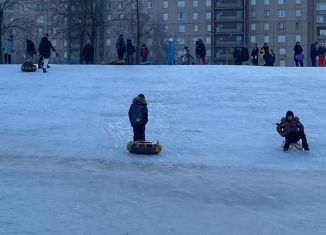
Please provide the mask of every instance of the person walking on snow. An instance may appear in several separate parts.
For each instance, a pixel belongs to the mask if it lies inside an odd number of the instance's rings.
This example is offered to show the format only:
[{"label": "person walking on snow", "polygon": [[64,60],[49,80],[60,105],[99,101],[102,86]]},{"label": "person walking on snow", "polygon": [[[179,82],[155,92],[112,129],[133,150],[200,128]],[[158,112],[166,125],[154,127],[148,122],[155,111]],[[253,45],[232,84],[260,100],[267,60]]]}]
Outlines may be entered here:
[{"label": "person walking on snow", "polygon": [[145,141],[145,127],[148,121],[148,114],[147,103],[144,95],[143,94],[139,94],[138,96],[134,98],[128,112],[129,118],[129,120],[133,129],[134,134],[133,139],[135,141]]},{"label": "person walking on snow", "polygon": [[30,39],[26,39],[26,61],[29,62],[33,62],[34,58],[34,56],[36,53],[35,45],[34,44]]},{"label": "person walking on snow", "polygon": [[48,38],[49,36],[50,35],[46,34],[42,37],[39,47],[40,60],[42,57],[42,61],[40,62],[39,60],[39,67],[40,69],[42,64],[43,68],[43,72],[45,73],[47,72],[46,70],[48,67],[49,60],[51,56],[51,50],[55,52],[56,52],[56,56],[58,56],[58,54],[52,44],[49,40]]},{"label": "person walking on snow", "polygon": [[286,114],[286,116],[282,118],[280,123],[277,123],[277,131],[281,136],[285,138],[285,143],[283,147],[283,151],[288,151],[290,144],[295,143],[297,143],[301,138],[302,142],[302,146],[304,150],[309,151],[309,148],[304,130],[304,125],[300,122],[298,117],[295,117],[293,112],[289,110]]},{"label": "person walking on snow", "polygon": [[185,46],[184,49],[184,55],[182,57],[182,64],[184,65],[188,65],[193,64],[193,57],[190,53],[188,46]]},{"label": "person walking on snow", "polygon": [[12,59],[12,55],[14,51],[13,40],[13,35],[10,35],[7,40],[6,40],[2,49],[3,49],[5,64],[11,64]]}]

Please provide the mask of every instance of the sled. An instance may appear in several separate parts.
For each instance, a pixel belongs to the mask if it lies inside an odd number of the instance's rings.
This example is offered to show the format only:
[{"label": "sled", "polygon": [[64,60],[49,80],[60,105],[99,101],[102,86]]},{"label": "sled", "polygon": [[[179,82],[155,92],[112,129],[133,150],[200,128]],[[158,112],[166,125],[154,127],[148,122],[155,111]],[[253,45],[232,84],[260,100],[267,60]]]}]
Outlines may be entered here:
[{"label": "sled", "polygon": [[140,62],[139,65],[150,65],[152,63],[149,61],[142,61],[144,62]]},{"label": "sled", "polygon": [[157,141],[152,141],[154,142],[148,141],[129,141],[128,146],[127,144],[127,149],[130,153],[141,154],[151,155],[160,153],[162,149],[162,145]]},{"label": "sled", "polygon": [[[292,143],[291,143],[289,147],[289,150],[293,148],[291,147],[293,147],[299,150],[303,150],[303,145],[302,147],[301,141],[296,142]],[[283,141],[282,147],[284,147],[285,141]]]},{"label": "sled", "polygon": [[25,63],[21,65],[21,70],[24,72],[35,72],[37,69],[35,65],[31,62],[25,62]]},{"label": "sled", "polygon": [[108,63],[111,65],[124,65],[125,63],[125,61],[124,60],[120,60],[116,59],[117,60],[112,60]]}]

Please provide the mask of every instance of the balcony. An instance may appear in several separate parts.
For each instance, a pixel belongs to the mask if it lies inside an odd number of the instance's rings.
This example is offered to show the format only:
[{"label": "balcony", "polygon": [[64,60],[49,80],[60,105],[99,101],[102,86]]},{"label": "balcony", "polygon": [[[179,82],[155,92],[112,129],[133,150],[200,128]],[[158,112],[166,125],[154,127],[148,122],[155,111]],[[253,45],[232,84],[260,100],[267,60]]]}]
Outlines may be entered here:
[{"label": "balcony", "polygon": [[215,7],[217,8],[230,9],[239,8],[243,8],[244,6],[243,1],[241,0],[237,0],[239,1],[227,1],[229,2],[224,1],[220,2],[222,1],[217,1]]}]

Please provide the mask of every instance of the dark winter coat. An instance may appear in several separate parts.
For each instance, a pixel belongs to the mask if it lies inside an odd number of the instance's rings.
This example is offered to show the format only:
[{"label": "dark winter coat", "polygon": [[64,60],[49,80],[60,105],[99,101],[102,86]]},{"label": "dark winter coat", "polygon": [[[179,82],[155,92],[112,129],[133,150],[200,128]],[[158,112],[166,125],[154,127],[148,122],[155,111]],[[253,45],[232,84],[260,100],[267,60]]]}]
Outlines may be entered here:
[{"label": "dark winter coat", "polygon": [[196,53],[196,57],[199,58],[205,58],[206,56],[206,48],[202,41],[197,41],[196,44],[196,50],[195,48]]},{"label": "dark winter coat", "polygon": [[268,46],[263,46],[260,51],[260,53],[264,55],[268,55],[270,53],[269,48]]},{"label": "dark winter coat", "polygon": [[316,44],[314,43],[312,43],[310,49],[310,57],[313,59],[315,59],[317,55],[317,51]]},{"label": "dark winter coat", "polygon": [[258,47],[257,47],[253,48],[253,49],[251,53],[251,57],[252,61],[253,64],[257,64],[258,63],[258,59],[259,51]]},{"label": "dark winter coat", "polygon": [[321,46],[320,46],[317,51],[317,55],[320,56],[325,56],[326,51],[325,47]]},{"label": "dark winter coat", "polygon": [[135,52],[135,47],[133,45],[131,40],[129,38],[127,41],[127,48],[126,49],[127,55],[133,55]]},{"label": "dark winter coat", "polygon": [[118,51],[125,52],[126,50],[126,45],[123,37],[119,37],[116,43],[116,48]]},{"label": "dark winter coat", "polygon": [[241,65],[242,63],[242,59],[241,52],[240,50],[236,48],[233,53],[233,57],[235,61],[236,66],[237,65]]},{"label": "dark winter coat", "polygon": [[129,110],[128,115],[129,113],[129,120],[132,126],[138,125],[142,125],[144,126],[147,124],[148,120],[148,114],[147,103],[145,99],[137,96],[137,97],[134,98]]},{"label": "dark winter coat", "polygon": [[283,137],[291,133],[296,133],[300,130],[304,130],[304,127],[302,123],[300,122],[298,117],[293,117],[295,118],[291,121],[290,121],[285,117],[283,117],[280,122],[279,124],[278,122],[276,129],[279,134]]},{"label": "dark winter coat", "polygon": [[84,61],[94,61],[94,47],[92,45],[88,44],[86,44],[83,49],[83,55]]},{"label": "dark winter coat", "polygon": [[27,39],[26,42],[26,44],[27,48],[26,46],[27,53],[28,55],[32,55],[36,54],[36,51],[34,43],[30,40]]},{"label": "dark winter coat", "polygon": [[301,45],[295,45],[294,50],[294,59],[295,57],[295,56],[302,53],[303,51],[303,47],[302,49]]},{"label": "dark winter coat", "polygon": [[247,48],[246,47],[242,47],[241,51],[241,55],[242,61],[248,61],[249,59],[249,53]]},{"label": "dark winter coat", "polygon": [[45,58],[47,59],[51,57],[51,48],[55,53],[56,51],[52,44],[45,35],[41,40],[39,47],[39,54]]}]

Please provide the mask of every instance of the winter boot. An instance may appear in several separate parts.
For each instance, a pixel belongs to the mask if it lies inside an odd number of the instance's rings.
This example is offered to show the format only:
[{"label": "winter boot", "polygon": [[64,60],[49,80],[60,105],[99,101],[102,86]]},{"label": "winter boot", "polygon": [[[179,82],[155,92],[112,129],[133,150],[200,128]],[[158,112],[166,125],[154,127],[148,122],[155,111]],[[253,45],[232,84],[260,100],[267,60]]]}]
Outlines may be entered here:
[{"label": "winter boot", "polygon": [[290,146],[290,143],[286,141],[283,147],[283,151],[288,151]]},{"label": "winter boot", "polygon": [[43,68],[43,73],[47,73],[47,72],[45,68]]}]

